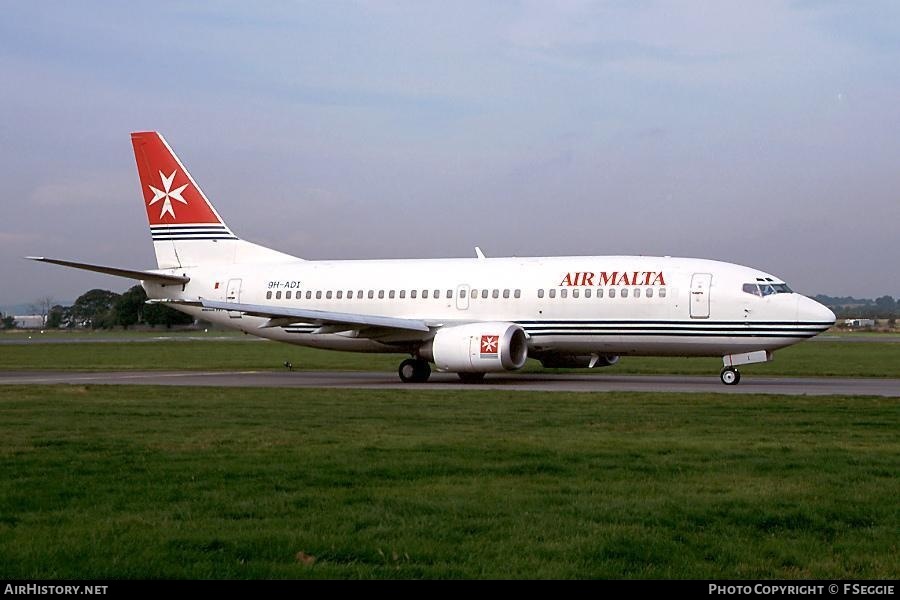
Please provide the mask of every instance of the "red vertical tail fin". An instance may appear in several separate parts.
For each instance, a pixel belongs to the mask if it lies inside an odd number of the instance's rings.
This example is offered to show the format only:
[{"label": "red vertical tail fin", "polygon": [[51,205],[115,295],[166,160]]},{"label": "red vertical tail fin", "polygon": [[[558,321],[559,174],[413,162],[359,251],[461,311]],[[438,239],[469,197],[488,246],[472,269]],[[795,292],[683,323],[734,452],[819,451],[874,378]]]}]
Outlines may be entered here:
[{"label": "red vertical tail fin", "polygon": [[143,198],[159,267],[163,268],[200,266],[210,264],[281,261],[296,258],[237,239],[159,132],[136,132],[131,135]]},{"label": "red vertical tail fin", "polygon": [[225,239],[234,239],[233,235],[187,170],[160,134],[156,132],[139,132],[131,134],[134,151],[149,223],[156,240],[158,233],[164,240],[179,237],[186,239],[210,239],[219,236]]}]

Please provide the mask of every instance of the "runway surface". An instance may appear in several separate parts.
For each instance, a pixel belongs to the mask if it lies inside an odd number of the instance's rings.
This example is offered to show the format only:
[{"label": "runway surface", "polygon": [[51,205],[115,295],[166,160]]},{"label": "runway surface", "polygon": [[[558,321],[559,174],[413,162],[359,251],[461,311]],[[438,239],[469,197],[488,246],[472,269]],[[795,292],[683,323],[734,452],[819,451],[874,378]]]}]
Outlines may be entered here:
[{"label": "runway surface", "polygon": [[455,375],[435,373],[426,384],[403,384],[393,373],[375,372],[256,371],[224,372],[198,371],[114,372],[11,371],[0,373],[0,385],[57,384],[93,384],[305,388],[453,390],[513,390],[555,392],[599,392],[616,391],[753,394],[821,395],[881,396],[900,397],[900,379],[842,378],[782,378],[745,376],[738,386],[726,386],[720,383],[717,375],[706,376],[566,375],[521,374],[488,376],[480,384],[462,384]]}]

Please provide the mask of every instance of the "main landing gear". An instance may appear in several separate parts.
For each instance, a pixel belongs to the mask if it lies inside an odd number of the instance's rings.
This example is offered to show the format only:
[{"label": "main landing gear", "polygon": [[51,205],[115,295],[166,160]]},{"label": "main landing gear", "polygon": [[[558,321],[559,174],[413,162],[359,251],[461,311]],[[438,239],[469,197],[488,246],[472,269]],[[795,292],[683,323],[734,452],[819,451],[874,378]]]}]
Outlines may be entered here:
[{"label": "main landing gear", "polygon": [[720,378],[723,384],[728,385],[735,385],[739,383],[741,378],[740,373],[736,368],[732,367],[727,367],[722,369],[720,373]]},{"label": "main landing gear", "polygon": [[400,379],[405,383],[424,383],[429,379],[431,372],[431,368],[427,360],[410,358],[403,361],[400,365],[398,371]]}]

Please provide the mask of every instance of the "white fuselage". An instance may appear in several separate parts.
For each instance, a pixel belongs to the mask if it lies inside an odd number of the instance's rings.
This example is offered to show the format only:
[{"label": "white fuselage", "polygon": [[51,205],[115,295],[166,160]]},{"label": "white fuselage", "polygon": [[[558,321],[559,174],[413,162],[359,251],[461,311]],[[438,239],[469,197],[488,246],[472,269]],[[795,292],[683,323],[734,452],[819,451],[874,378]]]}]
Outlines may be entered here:
[{"label": "white fuselage", "polygon": [[[813,300],[792,292],[756,294],[745,291],[746,284],[785,287],[779,278],[754,269],[718,261],[667,257],[599,256],[577,257],[407,260],[291,261],[275,264],[209,265],[192,269],[174,269],[170,272],[191,277],[183,291],[144,282],[150,298],[193,300],[202,299],[422,320],[435,329],[456,324],[496,321],[519,324],[527,334],[530,356],[552,353],[573,354],[719,356],[781,348],[818,334],[833,324],[833,313]],[[320,348],[369,352],[415,352],[416,342],[399,333],[392,336],[369,336],[356,328],[297,324],[263,327],[269,319],[221,310],[179,307],[196,317],[274,340]]]}]

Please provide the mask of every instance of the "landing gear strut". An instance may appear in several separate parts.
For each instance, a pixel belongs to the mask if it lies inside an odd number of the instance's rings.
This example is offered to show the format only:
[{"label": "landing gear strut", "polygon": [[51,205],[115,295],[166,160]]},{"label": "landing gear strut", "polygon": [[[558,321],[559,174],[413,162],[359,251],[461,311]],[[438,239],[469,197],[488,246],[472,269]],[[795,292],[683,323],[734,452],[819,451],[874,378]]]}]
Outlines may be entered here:
[{"label": "landing gear strut", "polygon": [[429,378],[432,371],[428,362],[422,359],[414,359],[410,358],[403,361],[400,365],[398,371],[400,379],[405,383],[425,383]]},{"label": "landing gear strut", "polygon": [[720,378],[723,384],[728,385],[737,385],[740,381],[740,372],[736,368],[732,367],[723,368],[720,374]]}]

